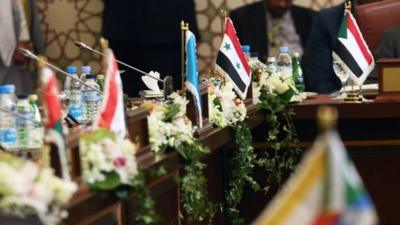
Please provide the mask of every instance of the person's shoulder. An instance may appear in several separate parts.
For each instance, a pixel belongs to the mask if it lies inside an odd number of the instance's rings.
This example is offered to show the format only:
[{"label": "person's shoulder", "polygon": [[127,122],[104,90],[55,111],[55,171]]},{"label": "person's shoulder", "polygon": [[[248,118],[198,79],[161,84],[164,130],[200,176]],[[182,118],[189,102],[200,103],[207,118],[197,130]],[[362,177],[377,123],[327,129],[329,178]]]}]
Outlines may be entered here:
[{"label": "person's shoulder", "polygon": [[396,37],[400,37],[400,26],[393,26],[395,27],[391,27],[385,30],[384,33],[385,36]]},{"label": "person's shoulder", "polygon": [[235,9],[231,11],[231,14],[247,14],[253,12],[254,10],[258,10],[263,8],[264,6],[263,2],[259,1],[261,2],[257,2],[245,5]]},{"label": "person's shoulder", "polygon": [[344,4],[339,4],[339,5],[324,9],[320,10],[318,13],[319,16],[324,17],[330,17],[343,16],[344,10]]}]

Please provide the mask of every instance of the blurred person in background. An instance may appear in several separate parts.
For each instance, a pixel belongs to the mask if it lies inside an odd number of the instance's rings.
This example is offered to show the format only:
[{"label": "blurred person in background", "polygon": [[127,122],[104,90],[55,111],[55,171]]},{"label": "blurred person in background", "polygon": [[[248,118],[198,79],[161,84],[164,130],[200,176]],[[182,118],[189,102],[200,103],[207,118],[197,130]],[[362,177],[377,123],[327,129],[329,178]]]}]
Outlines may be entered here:
[{"label": "blurred person in background", "polygon": [[[182,20],[189,23],[189,28],[198,38],[198,31],[195,13],[195,5],[193,0],[104,0],[105,6],[103,17],[102,32],[103,36],[109,40],[110,46],[115,53],[117,59],[136,67],[146,72],[152,71],[158,71],[161,75],[162,80],[167,74],[173,76],[175,89],[180,88],[181,84],[180,57],[180,46],[181,39],[180,24]],[[119,68],[126,71],[121,76],[123,83],[124,93],[132,97],[138,96],[140,90],[147,89],[141,79],[142,74],[136,72],[122,66]]]},{"label": "blurred person in background", "polygon": [[279,48],[283,46],[287,46],[291,52],[299,52],[301,56],[304,51],[307,40],[311,30],[312,18],[314,14],[314,10],[293,5],[293,0],[264,0],[256,3],[249,4],[232,11],[230,15],[237,32],[239,39],[242,44],[247,44],[251,46],[251,52],[258,52],[259,59],[265,63],[267,56],[272,56],[276,57],[279,53]]},{"label": "blurred person in background", "polygon": [[37,75],[31,68],[30,61],[17,50],[21,47],[32,50],[36,53],[43,53],[44,49],[40,24],[36,7],[34,0],[2,0],[0,3],[0,85],[7,84],[14,84],[16,87],[16,93],[19,94],[24,93],[29,94],[34,92],[37,85]]}]

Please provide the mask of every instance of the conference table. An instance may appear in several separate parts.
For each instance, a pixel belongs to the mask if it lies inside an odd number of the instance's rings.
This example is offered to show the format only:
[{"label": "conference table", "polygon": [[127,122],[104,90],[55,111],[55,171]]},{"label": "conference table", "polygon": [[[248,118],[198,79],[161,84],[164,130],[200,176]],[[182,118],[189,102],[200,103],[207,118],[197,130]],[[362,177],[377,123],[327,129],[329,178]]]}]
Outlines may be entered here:
[{"label": "conference table", "polygon": [[[318,107],[322,105],[330,105],[338,108],[339,116],[337,129],[376,206],[380,220],[380,224],[400,224],[400,219],[397,215],[397,210],[400,206],[400,182],[397,175],[400,170],[400,101],[362,103],[358,104],[345,104],[326,95],[317,95],[300,103],[291,104],[287,106],[295,111],[293,118],[298,134],[299,141],[298,145],[306,152],[313,142],[318,133],[316,114]],[[144,108],[127,112],[127,123],[131,140],[138,140],[140,148],[136,155],[141,168],[146,171],[155,171],[161,167],[167,170],[165,174],[157,177],[148,173],[146,185],[156,203],[156,210],[161,219],[158,224],[185,224],[184,219],[179,219],[179,211],[181,210],[179,185],[175,178],[182,173],[182,163],[177,153],[173,151],[169,152],[162,157],[155,157],[150,150],[148,140],[146,115],[150,112]],[[64,223],[74,225],[91,225],[134,224],[133,219],[137,202],[131,201],[124,202],[115,197],[112,193],[96,193],[91,191],[81,181],[78,140],[79,134],[71,134],[68,140],[69,145],[72,176],[81,186],[68,206],[69,216]],[[227,184],[227,176],[229,172],[228,161],[231,154],[235,149],[233,131],[229,128],[212,128],[197,134],[200,141],[210,149],[210,153],[205,156],[203,160],[207,165],[206,173],[209,199],[214,202],[222,203],[224,199],[224,190]],[[248,224],[253,220],[276,194],[281,186],[276,186],[266,195],[262,192],[254,192],[248,186],[245,191],[239,208],[242,216]],[[266,132],[264,124],[265,113],[249,103],[246,122],[250,125],[254,138],[254,146],[257,151],[264,151],[269,147],[264,138]],[[218,225],[229,224],[223,213],[218,212],[213,222]],[[258,168],[254,171],[257,181],[263,182],[263,171]],[[58,172],[57,157],[52,156],[52,164]]]}]

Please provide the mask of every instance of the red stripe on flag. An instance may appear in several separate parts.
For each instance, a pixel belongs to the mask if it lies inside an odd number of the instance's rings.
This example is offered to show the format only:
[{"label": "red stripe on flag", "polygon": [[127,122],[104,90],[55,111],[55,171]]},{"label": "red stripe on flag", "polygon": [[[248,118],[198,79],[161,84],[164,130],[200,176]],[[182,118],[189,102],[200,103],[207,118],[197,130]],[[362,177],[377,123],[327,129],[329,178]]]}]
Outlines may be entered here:
[{"label": "red stripe on flag", "polygon": [[111,125],[113,120],[114,119],[117,106],[118,96],[118,85],[116,81],[116,77],[118,74],[118,67],[115,60],[114,55],[110,55],[111,58],[108,64],[108,66],[112,66],[112,68],[106,70],[109,72],[106,76],[105,91],[108,93],[104,96],[106,97],[105,102],[105,104],[103,110],[102,110],[99,122],[99,127],[108,128],[106,129],[111,129]]},{"label": "red stripe on flag", "polygon": [[226,20],[226,28],[225,32],[231,40],[231,41],[233,44],[236,51],[247,74],[247,76],[250,76],[250,69],[245,56],[242,50],[241,44],[240,43],[236,35],[236,32],[232,22],[228,17]]},{"label": "red stripe on flag", "polygon": [[340,214],[330,213],[332,214],[326,213],[321,213],[312,223],[312,225],[333,225],[337,224],[338,221],[340,217]]},{"label": "red stripe on flag", "polygon": [[61,114],[62,116],[61,107],[61,103],[59,97],[59,93],[57,87],[57,81],[54,74],[51,70],[46,68],[45,70],[49,70],[47,71],[43,71],[46,72],[51,73],[45,85],[44,92],[45,104],[46,102],[47,122],[46,127],[49,128],[53,128],[57,122],[61,120]]},{"label": "red stripe on flag", "polygon": [[350,31],[353,35],[363,55],[365,59],[370,66],[371,62],[372,64],[373,58],[361,34],[356,23],[356,21],[354,21],[354,18],[350,12],[348,12],[349,18],[348,16],[347,23],[348,23],[347,26]]}]

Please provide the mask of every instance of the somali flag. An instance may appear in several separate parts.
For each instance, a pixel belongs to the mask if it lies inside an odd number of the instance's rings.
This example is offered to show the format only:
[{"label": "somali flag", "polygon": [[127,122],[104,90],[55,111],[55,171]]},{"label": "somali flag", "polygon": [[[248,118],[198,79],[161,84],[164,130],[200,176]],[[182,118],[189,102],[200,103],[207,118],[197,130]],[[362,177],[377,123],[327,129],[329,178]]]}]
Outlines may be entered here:
[{"label": "somali flag", "polygon": [[196,48],[196,39],[194,35],[191,31],[187,30],[186,33],[186,88],[190,91],[193,96],[196,107],[197,117],[199,122],[198,126],[202,129],[202,118],[201,97],[201,93],[199,83],[199,79],[197,67]]},{"label": "somali flag", "polygon": [[283,189],[260,215],[252,225],[290,225],[294,224],[309,225],[373,225],[378,223],[376,211],[372,201],[368,194],[354,165],[348,156],[344,146],[338,134],[333,131],[329,131],[320,136],[309,151],[293,175],[285,185]]}]

